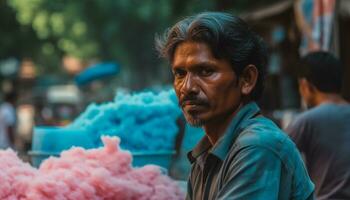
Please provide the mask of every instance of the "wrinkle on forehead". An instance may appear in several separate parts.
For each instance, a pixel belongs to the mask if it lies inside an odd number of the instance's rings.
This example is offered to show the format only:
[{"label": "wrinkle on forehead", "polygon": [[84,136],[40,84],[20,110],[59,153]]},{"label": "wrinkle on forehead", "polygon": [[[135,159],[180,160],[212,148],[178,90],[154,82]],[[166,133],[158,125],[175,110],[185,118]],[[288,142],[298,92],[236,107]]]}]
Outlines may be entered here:
[{"label": "wrinkle on forehead", "polygon": [[214,59],[215,59],[211,52],[211,50],[207,44],[200,42],[196,42],[188,41],[190,42],[185,42],[180,44],[176,49],[174,55],[172,66],[176,68],[177,67],[182,67],[190,65],[190,64],[194,64],[202,62],[205,63],[209,63]]}]

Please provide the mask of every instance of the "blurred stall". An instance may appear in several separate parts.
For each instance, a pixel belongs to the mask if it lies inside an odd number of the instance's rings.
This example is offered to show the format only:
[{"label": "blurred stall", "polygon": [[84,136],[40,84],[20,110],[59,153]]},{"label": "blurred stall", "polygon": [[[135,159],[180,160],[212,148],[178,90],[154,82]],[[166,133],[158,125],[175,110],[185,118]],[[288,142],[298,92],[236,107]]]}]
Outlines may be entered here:
[{"label": "blurred stall", "polygon": [[330,51],[339,56],[343,61],[346,67],[343,93],[345,97],[350,100],[350,61],[346,54],[347,50],[350,46],[350,40],[346,36],[350,34],[349,25],[349,16],[350,10],[349,1],[344,0],[338,1],[333,0],[325,1],[301,0],[284,0],[253,11],[247,12],[241,15],[267,42],[270,48],[270,60],[268,66],[268,73],[263,97],[260,102],[262,108],[265,114],[273,119],[283,128],[299,113],[302,106],[298,91],[297,76],[299,70],[298,61],[301,56],[310,51],[321,50]]}]

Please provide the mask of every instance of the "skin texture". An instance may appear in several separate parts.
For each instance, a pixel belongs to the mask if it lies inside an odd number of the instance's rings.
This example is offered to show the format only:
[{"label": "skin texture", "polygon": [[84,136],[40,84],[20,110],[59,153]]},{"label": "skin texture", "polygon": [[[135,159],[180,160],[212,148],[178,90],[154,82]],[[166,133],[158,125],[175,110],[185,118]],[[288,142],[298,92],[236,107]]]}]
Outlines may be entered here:
[{"label": "skin texture", "polygon": [[298,80],[299,84],[299,92],[302,98],[303,102],[307,109],[308,108],[312,108],[324,103],[347,104],[348,103],[340,94],[334,93],[326,93],[319,90],[310,82],[306,79],[305,78],[301,78]]},{"label": "skin texture", "polygon": [[302,98],[303,102],[303,103],[307,108],[314,107],[316,103],[315,102],[314,96],[313,93],[314,93],[316,88],[312,85],[304,78],[298,80],[299,84],[299,92]]},{"label": "skin texture", "polygon": [[183,112],[186,119],[191,125],[203,127],[212,144],[214,144],[223,134],[229,123],[243,105],[249,101],[247,97],[255,86],[258,73],[256,67],[252,65],[247,66],[239,79],[233,69],[233,67],[226,59],[219,59],[214,57],[211,50],[207,44],[200,42],[187,41],[180,44],[176,49],[174,54],[174,58],[172,62],[172,70],[174,77],[173,85],[179,100],[179,104]]}]

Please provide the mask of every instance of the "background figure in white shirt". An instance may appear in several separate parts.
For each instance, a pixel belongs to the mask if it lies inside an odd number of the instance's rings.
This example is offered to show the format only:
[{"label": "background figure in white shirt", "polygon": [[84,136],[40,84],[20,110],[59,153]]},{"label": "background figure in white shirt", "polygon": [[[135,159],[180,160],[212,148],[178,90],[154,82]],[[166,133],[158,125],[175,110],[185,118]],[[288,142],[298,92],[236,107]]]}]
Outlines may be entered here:
[{"label": "background figure in white shirt", "polygon": [[16,119],[16,114],[15,105],[17,98],[17,96],[15,92],[9,92],[4,95],[4,100],[2,104],[1,102],[0,109],[0,149],[5,149],[11,147],[13,148],[14,144],[15,131]]}]

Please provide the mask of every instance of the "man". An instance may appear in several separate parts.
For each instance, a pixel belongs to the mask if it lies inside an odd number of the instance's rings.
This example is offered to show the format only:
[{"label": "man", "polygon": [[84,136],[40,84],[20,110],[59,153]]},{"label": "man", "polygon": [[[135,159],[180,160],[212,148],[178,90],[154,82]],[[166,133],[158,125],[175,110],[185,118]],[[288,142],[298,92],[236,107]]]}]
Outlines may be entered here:
[{"label": "man", "polygon": [[266,48],[261,39],[239,18],[225,13],[208,12],[189,17],[179,22],[167,31],[164,36],[157,39],[157,48],[163,56],[169,59],[174,77],[173,85],[185,118],[191,125],[200,126],[204,129],[206,135],[188,155],[192,167],[188,183],[187,199],[199,200],[226,199],[242,199],[246,200],[267,199],[313,199],[313,186],[304,167],[302,160],[295,146],[281,130],[273,123],[261,115],[259,108],[255,102],[262,93],[266,61]]},{"label": "man", "polygon": [[14,106],[15,104],[16,98],[16,94],[13,92],[9,92],[4,95],[4,101],[0,106],[0,149],[5,149],[9,147],[13,147],[14,143],[14,132],[16,120],[16,114]]},{"label": "man", "polygon": [[302,69],[299,79],[299,90],[302,98],[307,107],[312,109],[303,113],[286,129],[296,144],[299,149],[305,156],[307,169],[311,177],[315,184],[315,194],[319,200],[332,199],[350,199],[350,104],[341,96],[342,78],[343,74],[342,65],[339,60],[329,53],[323,52],[314,52],[302,58],[300,69]]}]

